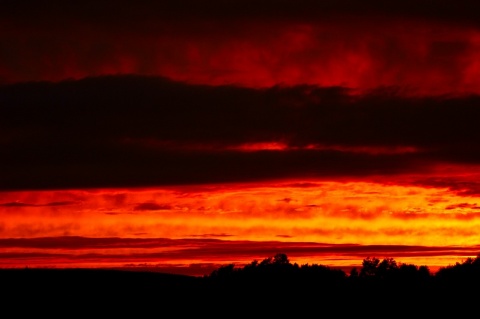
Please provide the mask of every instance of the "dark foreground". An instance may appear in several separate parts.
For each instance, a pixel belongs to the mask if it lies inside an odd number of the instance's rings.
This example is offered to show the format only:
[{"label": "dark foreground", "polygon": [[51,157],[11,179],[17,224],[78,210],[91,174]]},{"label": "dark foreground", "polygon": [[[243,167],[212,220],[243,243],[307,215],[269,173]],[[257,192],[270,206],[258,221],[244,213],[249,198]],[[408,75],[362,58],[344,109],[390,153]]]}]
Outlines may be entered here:
[{"label": "dark foreground", "polygon": [[222,267],[205,277],[196,277],[149,272],[90,269],[0,269],[0,281],[2,308],[5,313],[14,313],[7,318],[54,317],[124,317],[131,316],[135,318],[152,317],[176,318],[205,316],[226,318],[247,316],[255,318],[259,316],[287,318],[314,317],[327,317],[403,316],[414,317],[453,314],[477,314],[478,302],[480,295],[480,269],[472,268],[478,260],[471,260],[472,269],[461,269],[462,265],[445,270],[438,276],[414,266],[401,268],[390,261],[389,268],[382,269],[382,262],[365,263],[362,269],[349,274],[322,266],[300,266],[290,264],[287,259],[280,260],[275,257],[238,270],[231,266]]}]

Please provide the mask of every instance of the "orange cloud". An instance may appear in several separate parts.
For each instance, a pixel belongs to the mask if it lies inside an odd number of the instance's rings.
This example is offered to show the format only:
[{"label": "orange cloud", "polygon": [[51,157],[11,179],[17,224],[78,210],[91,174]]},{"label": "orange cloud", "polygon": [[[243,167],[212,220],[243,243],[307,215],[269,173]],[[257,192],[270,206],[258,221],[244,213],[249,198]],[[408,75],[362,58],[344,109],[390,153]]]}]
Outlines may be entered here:
[{"label": "orange cloud", "polygon": [[479,196],[451,187],[477,179],[471,170],[464,170],[463,177],[460,168],[448,170],[440,167],[437,171],[440,175],[400,175],[388,177],[335,180],[321,179],[299,180],[273,180],[269,182],[191,185],[163,187],[118,189],[91,189],[0,192],[0,244],[2,248],[0,263],[3,267],[28,265],[60,267],[78,265],[91,267],[106,266],[157,267],[161,269],[180,267],[177,271],[187,271],[189,264],[205,265],[199,269],[204,271],[222,263],[245,263],[272,255],[280,250],[290,255],[293,261],[301,263],[324,263],[345,267],[359,264],[366,254],[396,258],[403,262],[438,266],[452,264],[462,258],[475,256],[479,240],[480,214],[478,210]]},{"label": "orange cloud", "polygon": [[287,241],[300,241],[375,244],[421,244],[436,245],[447,240],[450,245],[475,243],[478,238],[471,228],[480,225],[477,208],[478,197],[460,195],[445,187],[441,188],[387,184],[381,182],[363,181],[333,182],[335,181],[309,181],[308,187],[297,187],[291,182],[276,182],[257,184],[239,184],[184,186],[141,189],[118,189],[3,192],[0,201],[0,213],[2,217],[1,237],[40,237],[74,235],[89,237],[148,237],[185,238],[207,234],[227,234],[238,240],[276,240],[281,236]]}]

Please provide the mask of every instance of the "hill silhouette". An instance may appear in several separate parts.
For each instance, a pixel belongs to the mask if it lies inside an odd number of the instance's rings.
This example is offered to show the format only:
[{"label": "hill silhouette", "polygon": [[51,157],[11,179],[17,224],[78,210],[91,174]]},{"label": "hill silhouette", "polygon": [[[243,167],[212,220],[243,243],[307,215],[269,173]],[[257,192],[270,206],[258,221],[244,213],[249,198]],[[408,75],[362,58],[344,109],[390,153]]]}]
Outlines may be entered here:
[{"label": "hill silhouette", "polygon": [[387,307],[399,314],[415,310],[417,314],[440,314],[447,309],[460,311],[476,293],[475,289],[480,286],[480,256],[441,268],[433,274],[428,266],[399,263],[392,258],[381,259],[374,257],[366,257],[359,268],[354,267],[348,274],[342,270],[319,264],[303,264],[291,263],[286,254],[278,254],[260,261],[255,260],[243,267],[237,267],[233,264],[224,265],[207,275],[200,277],[141,271],[94,269],[0,269],[0,284],[4,309],[12,308],[18,317],[43,314],[51,317],[73,312],[79,315],[123,315],[134,311],[136,315],[174,313],[176,317],[195,315],[223,316],[228,314],[249,315],[263,311],[267,314],[280,316],[291,312],[308,314],[317,312],[334,311],[344,315],[359,314]]}]

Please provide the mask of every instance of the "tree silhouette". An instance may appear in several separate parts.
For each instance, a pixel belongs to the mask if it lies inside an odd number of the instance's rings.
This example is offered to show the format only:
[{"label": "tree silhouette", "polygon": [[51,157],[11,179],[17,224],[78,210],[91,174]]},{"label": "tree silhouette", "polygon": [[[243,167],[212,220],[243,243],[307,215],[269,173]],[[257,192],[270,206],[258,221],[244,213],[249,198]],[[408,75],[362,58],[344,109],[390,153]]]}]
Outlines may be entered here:
[{"label": "tree silhouette", "polygon": [[349,277],[353,279],[353,278],[357,278],[359,277],[359,273],[356,267],[353,267],[350,272]]},{"label": "tree silhouette", "polygon": [[372,277],[376,275],[378,266],[380,263],[380,259],[379,259],[375,257],[366,257],[362,262],[362,267],[360,273],[360,277]]},{"label": "tree silhouette", "polygon": [[474,285],[480,285],[480,254],[475,258],[468,258],[462,262],[457,262],[453,265],[448,266],[440,268],[435,275],[436,281],[440,287],[447,287],[453,289],[461,289],[473,286]]},{"label": "tree silhouette", "polygon": [[286,254],[282,253],[278,253],[280,254],[276,254],[273,259],[273,264],[279,265],[283,265],[290,264],[290,262]]},{"label": "tree silhouette", "polygon": [[361,268],[353,267],[348,275],[341,269],[319,264],[292,264],[286,254],[277,254],[261,261],[255,260],[241,268],[231,264],[225,265],[200,278],[191,278],[183,276],[165,276],[165,274],[96,270],[46,270],[32,269],[0,270],[0,281],[4,290],[16,292],[15,296],[23,295],[28,299],[35,300],[44,293],[45,287],[51,287],[55,298],[60,299],[71,293],[72,286],[77,292],[92,288],[94,299],[102,300],[105,295],[114,296],[113,300],[123,300],[144,305],[146,299],[156,306],[159,299],[163,305],[168,306],[181,299],[201,309],[225,308],[234,310],[247,309],[253,311],[260,307],[269,311],[278,311],[279,315],[285,315],[284,308],[289,306],[291,310],[306,309],[312,312],[338,306],[338,300],[347,308],[330,308],[342,313],[348,308],[358,313],[370,311],[378,306],[387,306],[395,311],[408,310],[408,315],[419,308],[430,311],[437,309],[441,315],[444,309],[450,307],[466,306],[466,300],[472,297],[476,298],[476,288],[480,283],[480,255],[475,258],[469,258],[450,266],[440,268],[436,273],[431,273],[428,266],[420,266],[398,262],[391,258],[368,257],[363,260]]},{"label": "tree silhouette", "polygon": [[[480,285],[480,255],[475,258],[469,258],[450,266],[440,268],[436,273],[432,273],[427,265],[420,266],[398,262],[393,258],[380,259],[376,257],[367,257],[363,259],[361,268],[353,267],[348,276],[343,270],[319,264],[292,264],[286,254],[280,253],[260,261],[254,260],[243,267],[236,267],[230,264],[220,267],[204,277],[208,285],[213,284],[214,291],[250,291],[251,297],[260,298],[266,291],[277,298],[309,298],[313,296],[331,298],[325,296],[338,296],[347,295],[351,298],[359,298],[358,302],[370,302],[372,296],[377,296],[377,302],[386,302],[395,298],[409,298],[409,303],[418,300],[422,300],[422,296],[429,294],[445,301],[456,291],[466,293],[472,285]],[[313,290],[315,295],[309,294]]]}]

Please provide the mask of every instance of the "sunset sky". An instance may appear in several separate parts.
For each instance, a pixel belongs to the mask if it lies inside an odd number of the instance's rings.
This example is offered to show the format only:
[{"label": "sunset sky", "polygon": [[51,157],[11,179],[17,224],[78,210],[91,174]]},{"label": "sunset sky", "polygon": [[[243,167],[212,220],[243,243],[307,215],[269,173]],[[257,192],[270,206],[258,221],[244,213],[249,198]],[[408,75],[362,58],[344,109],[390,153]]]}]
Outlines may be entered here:
[{"label": "sunset sky", "polygon": [[371,256],[438,268],[480,254],[480,26],[478,1],[229,0],[103,1],[26,1],[2,0],[0,10],[0,267],[125,267],[202,275],[225,263],[243,264],[286,252],[291,262],[339,266],[349,269]]}]

